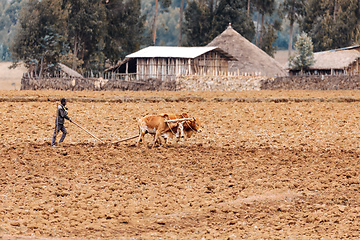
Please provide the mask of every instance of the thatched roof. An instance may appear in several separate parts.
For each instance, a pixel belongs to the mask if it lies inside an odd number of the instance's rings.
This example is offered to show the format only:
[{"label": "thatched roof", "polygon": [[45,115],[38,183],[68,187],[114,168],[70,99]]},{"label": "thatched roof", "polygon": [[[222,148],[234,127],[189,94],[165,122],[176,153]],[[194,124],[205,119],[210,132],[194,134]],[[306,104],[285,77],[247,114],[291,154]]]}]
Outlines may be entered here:
[{"label": "thatched roof", "polygon": [[59,63],[59,65],[61,69],[61,71],[62,71],[68,75],[70,77],[79,78],[83,78],[83,76],[79,73],[63,64]]},{"label": "thatched roof", "polygon": [[255,45],[242,36],[237,32],[230,26],[226,30],[209,43],[207,46],[217,46],[219,47],[233,56],[239,60],[229,62],[229,72],[252,73],[259,72],[265,76],[283,76],[288,74],[283,67],[277,61]]},{"label": "thatched roof", "polygon": [[310,65],[309,69],[319,70],[334,69],[344,69],[348,67],[359,58],[360,58],[360,52],[357,50],[353,48],[343,48],[345,49],[340,49],[328,51],[314,53],[315,62],[311,67]]}]

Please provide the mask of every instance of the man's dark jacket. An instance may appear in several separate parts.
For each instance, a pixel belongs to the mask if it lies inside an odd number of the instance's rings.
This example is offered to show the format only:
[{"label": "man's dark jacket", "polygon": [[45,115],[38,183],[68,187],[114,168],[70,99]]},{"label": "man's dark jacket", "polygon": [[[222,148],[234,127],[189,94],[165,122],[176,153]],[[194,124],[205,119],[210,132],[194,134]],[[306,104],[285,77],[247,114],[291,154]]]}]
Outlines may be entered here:
[{"label": "man's dark jacket", "polygon": [[68,114],[68,112],[63,105],[59,104],[61,105],[58,105],[58,117],[57,115],[58,119],[57,118],[58,122],[58,125],[63,125],[65,120],[64,119],[70,120],[71,119],[67,116]]}]

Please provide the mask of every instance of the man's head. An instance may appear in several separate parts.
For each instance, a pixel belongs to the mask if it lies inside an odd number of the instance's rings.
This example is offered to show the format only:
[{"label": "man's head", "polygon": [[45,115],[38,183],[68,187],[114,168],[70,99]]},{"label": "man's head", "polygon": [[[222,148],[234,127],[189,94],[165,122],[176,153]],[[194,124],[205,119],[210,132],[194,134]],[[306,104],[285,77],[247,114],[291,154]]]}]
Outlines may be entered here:
[{"label": "man's head", "polygon": [[68,101],[64,98],[62,98],[61,101],[60,101],[63,106],[65,106],[67,102]]}]

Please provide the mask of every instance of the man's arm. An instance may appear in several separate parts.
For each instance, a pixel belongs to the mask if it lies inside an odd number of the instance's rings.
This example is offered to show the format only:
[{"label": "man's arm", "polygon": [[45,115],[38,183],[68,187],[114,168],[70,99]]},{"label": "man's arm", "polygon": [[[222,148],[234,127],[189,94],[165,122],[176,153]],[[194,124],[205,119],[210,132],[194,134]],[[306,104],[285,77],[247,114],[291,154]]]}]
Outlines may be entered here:
[{"label": "man's arm", "polygon": [[62,107],[59,109],[59,114],[61,117],[66,119],[70,121],[71,123],[72,121],[68,116],[68,112],[64,109],[66,108]]}]

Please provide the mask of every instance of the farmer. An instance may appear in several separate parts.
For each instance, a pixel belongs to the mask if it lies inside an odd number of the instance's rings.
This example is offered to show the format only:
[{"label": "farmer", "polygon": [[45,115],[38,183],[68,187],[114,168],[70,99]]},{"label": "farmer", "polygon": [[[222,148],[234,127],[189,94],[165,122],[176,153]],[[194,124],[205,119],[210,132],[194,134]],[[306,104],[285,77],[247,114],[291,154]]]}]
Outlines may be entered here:
[{"label": "farmer", "polygon": [[63,142],[65,138],[67,133],[66,129],[64,125],[65,119],[69,120],[71,123],[72,121],[68,116],[68,109],[66,106],[67,100],[64,98],[61,99],[61,103],[57,108],[57,116],[55,122],[55,128],[52,139],[51,146],[55,146],[56,138],[58,132],[61,131],[62,131],[62,135],[59,141],[59,143]]}]

